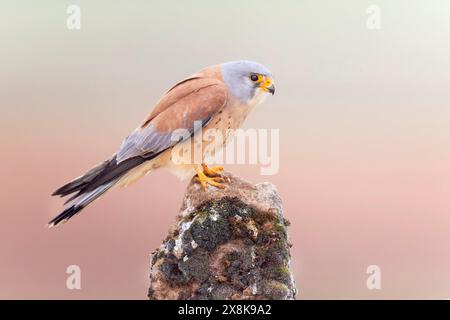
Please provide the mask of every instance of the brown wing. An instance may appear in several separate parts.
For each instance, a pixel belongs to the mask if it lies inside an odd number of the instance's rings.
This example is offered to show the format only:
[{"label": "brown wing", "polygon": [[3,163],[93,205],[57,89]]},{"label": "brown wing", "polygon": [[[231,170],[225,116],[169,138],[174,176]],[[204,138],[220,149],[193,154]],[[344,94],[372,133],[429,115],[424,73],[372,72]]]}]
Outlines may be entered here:
[{"label": "brown wing", "polygon": [[169,89],[156,105],[152,111],[144,120],[141,127],[145,127],[149,122],[159,114],[177,102],[193,92],[199,89],[216,83],[223,84],[223,79],[222,79],[220,66],[215,65],[204,69],[179,82]]},{"label": "brown wing", "polygon": [[138,156],[157,154],[179,142],[179,140],[175,140],[172,135],[176,129],[186,129],[193,135],[195,128],[195,123],[201,121],[203,127],[226,103],[228,94],[227,87],[220,80],[212,78],[200,78],[194,77],[185,80],[169,90],[156,106],[154,111],[147,117],[142,126],[139,127],[124,140],[121,147],[117,153],[117,162],[119,163],[127,159]]},{"label": "brown wing", "polygon": [[154,110],[147,118],[142,126],[137,129],[125,139],[116,155],[88,172],[83,176],[58,189],[54,194],[64,196],[77,192],[68,201],[75,200],[72,204],[51,221],[49,227],[71,218],[111,188],[125,174],[178,142],[171,139],[173,132],[178,129],[186,129],[191,133],[195,133],[194,121],[201,121],[204,126],[227,102],[228,90],[221,80],[219,69],[212,67],[202,72],[177,84],[166,93],[157,105]]}]

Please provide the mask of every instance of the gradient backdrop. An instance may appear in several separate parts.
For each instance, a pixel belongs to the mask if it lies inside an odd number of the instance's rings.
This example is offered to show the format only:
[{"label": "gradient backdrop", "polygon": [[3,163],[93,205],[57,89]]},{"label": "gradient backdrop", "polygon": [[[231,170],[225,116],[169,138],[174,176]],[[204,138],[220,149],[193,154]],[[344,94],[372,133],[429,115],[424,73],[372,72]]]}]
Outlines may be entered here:
[{"label": "gradient backdrop", "polygon": [[[0,298],[79,299],[104,298],[146,299],[150,253],[159,246],[178,211],[186,183],[161,170],[126,189],[114,190],[66,225],[48,231],[43,225],[61,210],[62,201],[49,195],[56,188],[112,154],[129,132],[137,126],[163,92],[175,82],[205,66],[235,59],[252,59],[266,64],[275,74],[277,94],[255,109],[246,123],[246,128],[279,128],[281,141],[280,172],[273,176],[259,176],[259,166],[240,164],[227,169],[254,182],[270,181],[278,186],[284,202],[285,214],[291,222],[292,266],[299,290],[298,299],[325,298],[450,298],[450,2],[443,0],[339,1],[74,1],[3,1],[0,5],[0,141],[1,145],[0,188]],[[73,263],[82,269],[82,290],[66,290],[66,268]],[[382,273],[382,290],[366,289],[366,267],[378,264]],[[81,30],[66,29],[66,9],[71,3],[81,6]],[[373,3],[381,7],[381,30],[368,30],[366,8]]]}]

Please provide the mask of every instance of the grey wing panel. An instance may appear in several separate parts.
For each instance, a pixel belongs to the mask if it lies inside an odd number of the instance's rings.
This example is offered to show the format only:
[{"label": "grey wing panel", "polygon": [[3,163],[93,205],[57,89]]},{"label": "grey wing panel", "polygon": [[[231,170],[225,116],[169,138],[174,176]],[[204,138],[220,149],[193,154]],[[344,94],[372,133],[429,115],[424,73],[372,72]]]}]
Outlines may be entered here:
[{"label": "grey wing panel", "polygon": [[119,163],[127,159],[137,156],[141,156],[155,154],[159,153],[190,137],[203,127],[209,123],[211,117],[207,117],[209,118],[202,121],[200,126],[193,122],[188,128],[169,132],[157,132],[152,124],[150,124],[144,128],[139,128],[134,131],[126,138],[124,140],[116,155],[116,161]]}]

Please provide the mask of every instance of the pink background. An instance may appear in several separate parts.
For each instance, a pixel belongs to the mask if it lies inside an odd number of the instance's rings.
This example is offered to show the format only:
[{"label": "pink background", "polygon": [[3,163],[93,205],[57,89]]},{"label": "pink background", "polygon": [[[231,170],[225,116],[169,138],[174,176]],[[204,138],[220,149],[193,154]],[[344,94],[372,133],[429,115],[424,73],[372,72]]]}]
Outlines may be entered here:
[{"label": "pink background", "polygon": [[[419,298],[450,299],[450,39],[450,5],[448,1],[376,1],[381,9],[382,29],[374,32],[366,28],[368,1],[239,1],[132,1],[78,1],[82,11],[82,30],[70,32],[65,26],[69,1],[3,1],[0,13],[0,36],[3,44],[0,53],[1,162],[0,211],[0,298],[146,299],[150,253],[159,246],[177,215],[186,183],[160,170],[129,188],[113,190],[66,225],[49,231],[43,225],[61,210],[62,200],[50,197],[53,190],[112,154],[126,135],[137,126],[163,92],[175,82],[207,65],[238,59],[252,59],[266,64],[274,73],[278,93],[253,111],[245,128],[279,128],[281,137],[280,172],[273,176],[259,176],[259,166],[237,165],[226,168],[253,182],[269,181],[276,184],[283,198],[286,217],[291,221],[292,267],[299,290],[298,299],[325,298]],[[66,267],[74,263],[82,267],[82,290],[66,290]],[[366,267],[378,264],[382,273],[382,290],[366,289]]]}]

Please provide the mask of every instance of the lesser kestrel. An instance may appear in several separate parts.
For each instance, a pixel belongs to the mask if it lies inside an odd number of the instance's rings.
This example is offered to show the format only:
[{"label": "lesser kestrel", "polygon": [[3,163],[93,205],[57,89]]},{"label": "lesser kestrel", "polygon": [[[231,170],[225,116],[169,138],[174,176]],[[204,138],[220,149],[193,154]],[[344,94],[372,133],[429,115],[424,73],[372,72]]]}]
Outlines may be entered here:
[{"label": "lesser kestrel", "polygon": [[[192,144],[192,139],[174,137],[174,133],[183,128],[191,137],[199,131],[214,129],[223,132],[222,137],[227,137],[226,131],[239,128],[252,108],[263,101],[266,96],[275,92],[271,72],[261,64],[250,61],[234,61],[208,67],[193,75],[179,82],[166,92],[140,126],[133,131],[122,143],[119,149],[112,157],[96,166],[83,175],[66,184],[52,194],[62,196],[72,195],[66,203],[73,201],[65,210],[49,222],[49,228],[68,220],[114,186],[126,186],[157,168],[165,167],[181,178],[196,176],[196,179],[204,189],[208,184],[220,188],[224,187],[220,172],[223,167],[208,167],[205,163],[206,155],[202,152],[200,162],[180,163],[173,161],[172,150],[181,144]],[[200,122],[200,127],[194,124]]]}]

